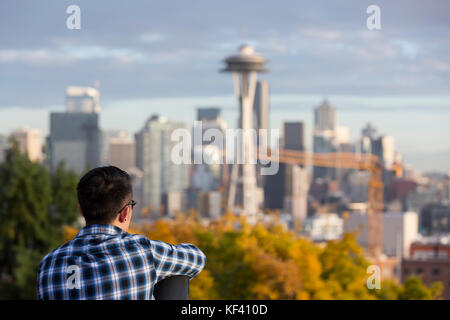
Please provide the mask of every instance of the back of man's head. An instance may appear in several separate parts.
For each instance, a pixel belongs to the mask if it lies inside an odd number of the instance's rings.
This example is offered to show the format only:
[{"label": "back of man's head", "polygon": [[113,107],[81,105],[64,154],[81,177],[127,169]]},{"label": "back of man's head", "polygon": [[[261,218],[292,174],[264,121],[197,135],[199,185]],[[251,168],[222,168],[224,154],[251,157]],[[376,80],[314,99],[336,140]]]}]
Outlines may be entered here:
[{"label": "back of man's head", "polygon": [[77,187],[77,194],[80,207],[87,224],[96,224],[94,223],[105,224],[112,223],[120,210],[132,197],[132,188],[129,175],[125,171],[113,166],[107,166],[93,169],[86,173],[79,181]]}]

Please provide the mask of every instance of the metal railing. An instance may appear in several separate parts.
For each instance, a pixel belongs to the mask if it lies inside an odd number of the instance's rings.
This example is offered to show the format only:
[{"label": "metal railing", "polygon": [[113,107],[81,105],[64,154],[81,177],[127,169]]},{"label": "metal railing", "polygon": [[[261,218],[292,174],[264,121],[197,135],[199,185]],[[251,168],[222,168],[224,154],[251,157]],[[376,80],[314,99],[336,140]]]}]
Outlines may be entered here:
[{"label": "metal railing", "polygon": [[155,300],[189,300],[189,277],[185,276],[171,276],[160,281],[155,285],[154,289],[154,293],[153,293]]}]

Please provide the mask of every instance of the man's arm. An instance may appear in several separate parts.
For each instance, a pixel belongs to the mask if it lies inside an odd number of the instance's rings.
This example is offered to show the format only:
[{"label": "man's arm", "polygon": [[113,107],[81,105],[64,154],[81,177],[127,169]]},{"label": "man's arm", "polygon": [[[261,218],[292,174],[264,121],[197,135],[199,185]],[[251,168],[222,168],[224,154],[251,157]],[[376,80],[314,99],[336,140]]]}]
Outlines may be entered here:
[{"label": "man's arm", "polygon": [[157,282],[167,277],[177,275],[186,275],[191,279],[197,275],[203,268],[206,262],[206,257],[203,252],[192,244],[183,243],[176,246],[160,241],[150,240],[157,277]]}]

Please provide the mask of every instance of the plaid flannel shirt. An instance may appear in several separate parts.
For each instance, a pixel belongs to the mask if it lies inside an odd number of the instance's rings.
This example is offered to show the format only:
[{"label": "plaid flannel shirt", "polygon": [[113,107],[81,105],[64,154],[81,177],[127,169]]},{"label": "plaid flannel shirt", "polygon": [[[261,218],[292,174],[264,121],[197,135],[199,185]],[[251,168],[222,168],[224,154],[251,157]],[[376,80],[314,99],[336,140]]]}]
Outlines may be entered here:
[{"label": "plaid flannel shirt", "polygon": [[99,224],[95,224],[84,227],[73,240],[68,242],[45,256],[40,263],[37,282],[38,299],[153,299],[153,288],[157,282],[169,276],[176,275],[185,275],[191,278],[195,277],[203,268],[206,262],[206,258],[202,251],[191,244],[180,244],[176,246],[159,241],[151,240],[141,235],[130,234],[115,226]]}]

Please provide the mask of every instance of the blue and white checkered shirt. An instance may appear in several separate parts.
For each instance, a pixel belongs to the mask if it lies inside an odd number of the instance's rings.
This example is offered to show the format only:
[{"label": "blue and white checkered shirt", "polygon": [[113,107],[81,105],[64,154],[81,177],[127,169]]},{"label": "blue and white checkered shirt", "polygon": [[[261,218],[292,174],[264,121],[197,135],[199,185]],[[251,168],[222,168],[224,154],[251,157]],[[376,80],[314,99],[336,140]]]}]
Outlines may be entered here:
[{"label": "blue and white checkered shirt", "polygon": [[204,267],[206,258],[202,251],[191,244],[180,244],[176,246],[159,241],[151,240],[142,235],[130,234],[115,226],[104,224],[95,224],[84,227],[73,240],[68,242],[45,256],[40,263],[37,282],[38,299],[153,299],[153,288],[157,282],[169,276],[176,275],[185,275],[191,278],[196,276]]}]

